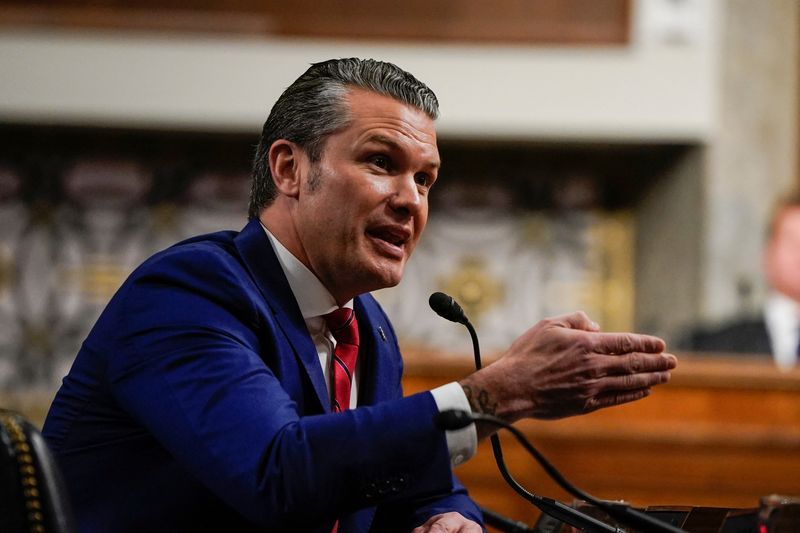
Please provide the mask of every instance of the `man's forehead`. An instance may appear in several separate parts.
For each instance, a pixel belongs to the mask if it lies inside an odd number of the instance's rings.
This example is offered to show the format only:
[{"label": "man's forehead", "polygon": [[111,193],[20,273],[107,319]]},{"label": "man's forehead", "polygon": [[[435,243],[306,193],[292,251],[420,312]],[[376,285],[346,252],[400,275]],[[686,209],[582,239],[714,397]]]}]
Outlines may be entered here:
[{"label": "man's forehead", "polygon": [[377,116],[395,116],[400,117],[414,124],[423,125],[435,133],[434,120],[425,110],[394,97],[358,87],[348,87],[344,98],[350,119]]},{"label": "man's forehead", "polygon": [[417,112],[422,113],[432,121],[436,120],[436,116],[431,116],[423,107],[407,101],[400,97],[389,94],[379,91],[355,85],[348,84],[344,86],[344,94],[345,100],[350,101],[354,99],[368,99],[376,102],[383,100],[388,104],[399,104]]},{"label": "man's forehead", "polygon": [[428,145],[436,152],[438,159],[438,151],[436,133],[434,121],[425,111],[403,101],[375,92],[359,88],[349,88],[345,99],[347,107],[348,121],[343,129],[354,128],[358,130],[369,130],[360,132],[365,137],[361,140],[373,139],[391,142],[398,142],[391,140],[395,131],[420,143]]}]

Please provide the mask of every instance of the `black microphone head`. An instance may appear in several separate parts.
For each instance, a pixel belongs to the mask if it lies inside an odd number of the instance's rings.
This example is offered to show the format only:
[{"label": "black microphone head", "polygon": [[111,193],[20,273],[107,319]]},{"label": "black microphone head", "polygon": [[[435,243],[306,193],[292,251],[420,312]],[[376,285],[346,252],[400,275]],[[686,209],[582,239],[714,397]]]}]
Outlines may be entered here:
[{"label": "black microphone head", "polygon": [[441,292],[434,292],[429,298],[429,305],[438,315],[450,321],[463,324],[467,324],[468,320],[463,310],[457,302],[450,296]]},{"label": "black microphone head", "polygon": [[472,415],[469,412],[462,410],[451,409],[449,410],[442,411],[434,415],[434,424],[437,428],[445,430],[456,430],[464,428],[468,426],[474,422]]}]

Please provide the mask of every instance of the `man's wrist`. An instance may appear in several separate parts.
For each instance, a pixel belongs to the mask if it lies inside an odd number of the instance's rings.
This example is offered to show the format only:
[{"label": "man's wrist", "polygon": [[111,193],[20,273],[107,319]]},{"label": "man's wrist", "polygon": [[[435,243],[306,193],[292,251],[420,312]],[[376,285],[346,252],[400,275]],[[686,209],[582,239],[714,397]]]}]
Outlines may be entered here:
[{"label": "man's wrist", "polygon": [[462,388],[472,411],[472,412],[497,416],[497,404],[491,396],[488,390],[479,386],[461,383]]},{"label": "man's wrist", "polygon": [[[519,407],[519,402],[503,394],[504,387],[493,386],[495,376],[488,373],[486,368],[465,378],[459,382],[473,413],[485,414],[498,417],[510,423],[514,422],[520,419],[519,413],[514,411],[514,407]],[[494,433],[498,430],[497,425],[480,422],[476,422],[476,427],[479,440]]]}]

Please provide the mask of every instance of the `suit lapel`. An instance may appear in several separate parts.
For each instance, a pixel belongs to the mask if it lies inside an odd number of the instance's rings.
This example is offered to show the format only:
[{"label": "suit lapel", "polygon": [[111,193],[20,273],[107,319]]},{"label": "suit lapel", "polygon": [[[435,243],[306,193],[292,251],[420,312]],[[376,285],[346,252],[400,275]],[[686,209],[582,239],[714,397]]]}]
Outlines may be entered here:
[{"label": "suit lapel", "polygon": [[401,361],[397,352],[391,329],[382,312],[377,311],[377,306],[370,295],[355,298],[354,307],[359,324],[359,334],[361,339],[359,357],[362,358],[361,375],[359,383],[359,405],[369,405],[391,399],[395,399],[401,395],[398,385],[402,370]]},{"label": "suit lapel", "polygon": [[252,219],[234,240],[236,246],[245,264],[284,334],[305,371],[314,389],[321,408],[325,413],[330,412],[330,402],[328,398],[328,391],[315,346],[308,332],[305,322],[273,249],[263,228],[257,219]]}]

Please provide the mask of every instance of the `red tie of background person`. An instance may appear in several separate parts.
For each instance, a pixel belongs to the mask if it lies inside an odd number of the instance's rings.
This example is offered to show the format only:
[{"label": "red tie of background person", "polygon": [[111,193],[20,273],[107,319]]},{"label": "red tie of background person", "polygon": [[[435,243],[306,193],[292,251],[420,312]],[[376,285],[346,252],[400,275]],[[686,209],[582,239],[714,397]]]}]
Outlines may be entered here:
[{"label": "red tie of background person", "polygon": [[[354,311],[348,308],[340,308],[324,316],[329,329],[336,342],[333,355],[332,368],[333,403],[332,408],[333,412],[340,412],[349,409],[352,381],[358,355],[359,337],[357,322]],[[332,529],[332,533],[338,533],[338,520]]]}]

